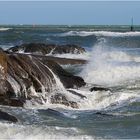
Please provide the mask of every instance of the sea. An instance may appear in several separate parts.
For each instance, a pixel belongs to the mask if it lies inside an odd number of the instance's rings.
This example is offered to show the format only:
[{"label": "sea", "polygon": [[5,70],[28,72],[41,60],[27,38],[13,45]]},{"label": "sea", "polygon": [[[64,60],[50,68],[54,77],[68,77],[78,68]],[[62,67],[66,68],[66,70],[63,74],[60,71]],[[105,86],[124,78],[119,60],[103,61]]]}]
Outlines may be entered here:
[{"label": "sea", "polygon": [[[115,139],[140,139],[140,26],[134,26],[134,31],[130,31],[130,26],[124,25],[87,25],[83,26],[73,25],[0,25],[0,47],[5,50],[11,47],[25,43],[36,43],[59,44],[57,45],[66,44],[76,44],[86,49],[86,53],[77,55],[71,54],[56,54],[57,57],[81,59],[87,60],[89,62],[84,65],[61,65],[64,69],[74,74],[82,77],[86,81],[86,86],[78,89],[71,89],[87,97],[83,100],[75,99],[79,105],[79,109],[75,109],[61,105],[56,105],[48,103],[44,103],[43,105],[31,105],[27,103],[24,108],[16,107],[0,106],[1,109],[17,117],[19,121],[18,123],[11,123],[4,121],[0,121],[0,139],[8,139],[17,140],[21,139],[28,140],[59,140],[61,139],[74,140]],[[99,86],[111,89],[108,91],[94,91],[90,92],[89,89],[95,86]],[[64,88],[57,76],[57,85],[62,92],[64,92]],[[76,97],[69,95],[69,99]]]}]

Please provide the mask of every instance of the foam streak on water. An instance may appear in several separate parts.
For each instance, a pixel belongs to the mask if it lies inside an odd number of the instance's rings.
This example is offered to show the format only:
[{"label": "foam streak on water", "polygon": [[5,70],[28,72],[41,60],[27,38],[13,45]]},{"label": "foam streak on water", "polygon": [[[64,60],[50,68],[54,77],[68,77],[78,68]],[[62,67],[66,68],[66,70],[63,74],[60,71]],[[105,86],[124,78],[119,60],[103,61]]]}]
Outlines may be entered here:
[{"label": "foam streak on water", "polygon": [[57,127],[39,126],[35,125],[31,126],[27,126],[14,124],[0,123],[0,131],[2,132],[0,138],[3,139],[13,139],[18,140],[16,139],[33,140],[49,140],[66,139],[71,140],[80,139],[89,140],[93,139],[92,137],[85,135],[78,136],[78,130],[75,128],[69,128]]},{"label": "foam streak on water", "polygon": [[68,32],[63,33],[59,36],[83,36],[84,37],[93,35],[100,36],[117,37],[121,37],[134,36],[140,36],[140,32],[124,32],[126,33],[117,32],[103,31],[70,31]]}]

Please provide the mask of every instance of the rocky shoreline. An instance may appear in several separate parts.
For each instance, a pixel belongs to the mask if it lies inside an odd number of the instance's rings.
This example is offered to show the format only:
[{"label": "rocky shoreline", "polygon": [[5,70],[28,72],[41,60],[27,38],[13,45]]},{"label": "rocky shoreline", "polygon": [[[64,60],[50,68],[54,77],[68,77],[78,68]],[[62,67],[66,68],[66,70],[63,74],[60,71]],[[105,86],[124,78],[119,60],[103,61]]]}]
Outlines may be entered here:
[{"label": "rocky shoreline", "polygon": [[[57,92],[57,82],[55,78],[58,77],[65,88],[78,88],[85,85],[86,84],[82,78],[77,76],[75,76],[68,72],[63,69],[60,65],[61,64],[84,64],[87,62],[83,60],[78,60],[62,58],[58,58],[50,56],[46,56],[34,54],[22,54],[10,51],[16,49],[14,47],[6,51],[1,50],[0,52],[2,57],[1,60],[0,64],[2,68],[0,72],[1,76],[0,97],[0,104],[2,105],[17,106],[21,106],[23,107],[25,102],[28,100],[35,100],[39,103],[41,103],[41,97],[45,102],[45,98],[43,98],[43,96],[51,93],[55,91],[56,92],[55,96],[54,93],[50,98],[52,103],[61,104],[62,104],[76,108],[78,108],[77,104],[73,101],[69,101],[65,96],[60,93]],[[65,48],[68,50],[65,52],[72,52],[71,46],[69,46]],[[33,44],[29,44],[29,45],[30,46],[26,45],[29,50],[29,46],[32,48],[30,48],[33,52]],[[62,47],[61,46],[59,52],[64,52],[64,48]],[[36,44],[35,46],[35,52],[36,50],[37,45],[41,46],[39,45],[41,44]],[[77,53],[84,49],[78,48],[80,49]],[[19,48],[23,47],[23,45],[22,44]],[[74,54],[76,52],[74,51],[73,51]]]},{"label": "rocky shoreline", "polygon": [[[61,58],[50,56],[44,55],[43,50],[43,46],[46,50],[51,48],[55,53],[77,53],[77,54],[86,52],[85,50],[79,46],[69,45],[66,47],[65,45],[60,47],[58,52],[58,48],[54,51],[54,45],[50,46],[47,49],[47,45],[41,44],[36,44],[32,43],[30,44],[25,44],[11,48],[5,51],[0,48],[0,105],[12,106],[17,107],[24,107],[24,106],[28,100],[33,104],[37,103],[41,105],[49,100],[52,104],[58,104],[68,106],[72,108],[79,108],[78,103],[74,100],[68,98],[67,94],[72,94],[82,100],[86,99],[86,96],[80,94],[70,89],[77,89],[86,85],[85,81],[81,77],[73,75],[62,68],[61,65],[73,65],[78,64],[83,65],[88,62],[85,60],[75,59]],[[19,121],[13,116],[7,113],[0,110],[0,119],[13,122]],[[92,92],[95,91],[107,91],[110,90],[103,87],[97,87],[95,86],[88,90]],[[24,51],[29,53],[19,53],[19,50],[23,49],[24,47]],[[62,90],[65,90],[65,94],[62,93]],[[76,49],[78,51],[73,51]],[[50,49],[48,52],[50,53]],[[35,44],[35,49],[34,47]],[[45,53],[46,54],[47,50]]]}]

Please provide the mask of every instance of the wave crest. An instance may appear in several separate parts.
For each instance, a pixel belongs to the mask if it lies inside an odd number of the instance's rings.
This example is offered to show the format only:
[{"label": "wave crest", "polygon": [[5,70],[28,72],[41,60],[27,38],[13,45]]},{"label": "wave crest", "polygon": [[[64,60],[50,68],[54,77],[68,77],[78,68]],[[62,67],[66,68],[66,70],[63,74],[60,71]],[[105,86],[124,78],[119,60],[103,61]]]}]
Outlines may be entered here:
[{"label": "wave crest", "polygon": [[82,37],[94,35],[97,36],[101,36],[116,37],[125,37],[129,36],[127,37],[132,36],[140,36],[140,32],[118,32],[104,31],[68,31],[70,32],[66,32],[59,35],[63,37],[66,36],[81,36]]}]

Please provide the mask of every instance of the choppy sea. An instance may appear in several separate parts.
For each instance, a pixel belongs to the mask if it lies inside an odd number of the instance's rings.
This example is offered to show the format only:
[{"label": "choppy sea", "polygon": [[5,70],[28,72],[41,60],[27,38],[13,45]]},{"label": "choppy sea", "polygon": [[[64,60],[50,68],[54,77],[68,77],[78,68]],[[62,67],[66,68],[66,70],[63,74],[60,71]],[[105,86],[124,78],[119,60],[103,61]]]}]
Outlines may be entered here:
[{"label": "choppy sea", "polygon": [[[1,109],[14,115],[19,119],[18,123],[14,124],[2,121],[0,123],[0,139],[25,139],[29,140],[31,139],[36,140],[40,139],[44,140],[53,139],[107,139],[140,139],[140,26],[136,26],[132,33],[129,26],[63,26],[29,25],[4,25],[0,27],[0,47],[7,49],[13,46],[32,42],[36,43],[63,44],[75,44],[85,48],[87,52],[83,54],[76,55],[70,54],[56,55],[57,57],[74,58],[78,58],[88,60],[87,65],[62,65],[63,68],[83,78],[87,82],[86,86],[79,89],[75,89],[75,91],[84,95],[87,97],[84,101],[78,101],[80,108],[78,109],[73,109],[69,107],[48,104],[32,106],[28,104],[23,108],[10,107],[0,106]],[[90,92],[88,88],[95,85],[101,85],[99,86],[110,88],[110,91],[98,91]],[[59,87],[63,86],[59,81],[57,83]],[[73,96],[68,98],[74,98]],[[101,112],[101,114],[96,112]]]}]

